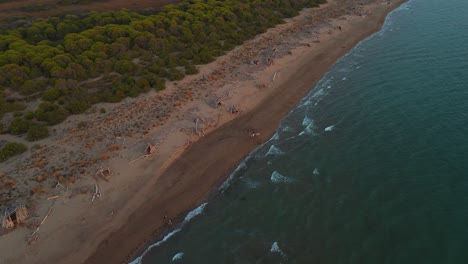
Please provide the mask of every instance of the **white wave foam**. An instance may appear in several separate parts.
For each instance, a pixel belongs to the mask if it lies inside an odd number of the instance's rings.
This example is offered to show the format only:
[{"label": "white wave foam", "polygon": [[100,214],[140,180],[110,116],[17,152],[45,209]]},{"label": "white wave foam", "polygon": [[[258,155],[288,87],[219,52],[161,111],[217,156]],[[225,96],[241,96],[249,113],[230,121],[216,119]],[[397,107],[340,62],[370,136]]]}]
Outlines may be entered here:
[{"label": "white wave foam", "polygon": [[325,95],[325,93],[323,89],[320,89],[314,93],[311,97],[312,98],[320,97],[321,96]]},{"label": "white wave foam", "polygon": [[[165,242],[174,235],[179,232],[183,228],[177,228],[170,233],[166,235],[163,239],[151,245],[144,251],[142,255],[137,258],[133,261],[128,264],[141,264],[141,261],[144,256],[145,255],[152,249],[159,246]],[[187,214],[182,224],[183,225],[187,223],[191,220],[196,216],[201,214],[206,206],[207,204],[208,203],[204,203],[198,207]]]},{"label": "white wave foam", "polygon": [[320,173],[318,169],[319,168],[315,168],[313,172],[313,175],[320,175]]},{"label": "white wave foam", "polygon": [[342,78],[343,81],[348,79],[345,77]]},{"label": "white wave foam", "polygon": [[207,204],[208,203],[204,203],[200,205],[200,206],[188,213],[184,220],[184,224],[188,222],[194,218],[202,213]]},{"label": "white wave foam", "polygon": [[173,256],[172,261],[173,262],[180,260],[183,258],[184,254],[183,252],[181,252],[177,253],[177,254]]},{"label": "white wave foam", "polygon": [[309,125],[314,123],[313,119],[312,119],[307,116],[305,116],[302,122],[302,126],[306,127],[309,126]]},{"label": "white wave foam", "polygon": [[237,173],[242,169],[246,168],[247,167],[246,162],[248,160],[248,156],[244,161],[240,163],[238,167],[231,173],[229,177],[218,189],[218,190],[223,191],[228,187],[234,178]]},{"label": "white wave foam", "polygon": [[313,123],[312,123],[308,125],[303,131],[299,133],[300,136],[305,135],[312,135],[316,134],[314,132],[314,127],[315,127]]},{"label": "white wave foam", "polygon": [[182,229],[180,228],[178,228],[173,231],[165,236],[162,240],[157,242],[157,243],[151,245],[144,251],[142,255],[137,258],[133,261],[128,264],[139,264],[143,263],[141,261],[144,256],[145,255],[152,249],[159,246],[165,242],[171,237],[177,233]]},{"label": "white wave foam", "polygon": [[283,257],[287,256],[286,255],[281,249],[278,244],[279,243],[275,241],[272,245],[270,251],[273,253],[277,253],[279,254]]},{"label": "white wave foam", "polygon": [[278,140],[280,137],[278,133],[276,133],[272,136],[271,140]]},{"label": "white wave foam", "polygon": [[249,189],[254,189],[258,188],[261,184],[261,183],[247,178],[245,179],[244,180],[245,184],[247,185]]},{"label": "white wave foam", "polygon": [[283,151],[274,145],[271,145],[267,153],[266,152],[266,156],[271,155],[283,155],[284,153]]},{"label": "white wave foam", "polygon": [[335,127],[335,125],[333,125],[331,126],[327,127],[323,130],[327,132],[328,132],[332,131]]},{"label": "white wave foam", "polygon": [[282,130],[284,132],[294,132],[294,129],[289,126],[285,126]]},{"label": "white wave foam", "polygon": [[294,181],[292,178],[285,176],[276,171],[274,171],[271,176],[270,179],[273,183],[290,183]]}]

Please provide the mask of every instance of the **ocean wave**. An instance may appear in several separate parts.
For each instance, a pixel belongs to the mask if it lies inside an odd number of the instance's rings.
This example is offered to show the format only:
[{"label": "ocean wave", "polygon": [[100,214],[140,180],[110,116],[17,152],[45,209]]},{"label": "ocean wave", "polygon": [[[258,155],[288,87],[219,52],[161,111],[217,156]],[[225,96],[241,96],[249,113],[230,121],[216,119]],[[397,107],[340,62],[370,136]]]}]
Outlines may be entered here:
[{"label": "ocean wave", "polygon": [[311,97],[311,98],[315,98],[326,95],[323,89],[320,89],[316,91]]},{"label": "ocean wave", "polygon": [[333,130],[335,127],[335,125],[331,125],[333,126],[329,126],[324,129],[325,132],[329,132]]},{"label": "ocean wave", "polygon": [[271,145],[267,153],[266,152],[266,156],[271,155],[284,155],[284,152],[280,149],[274,145]]},{"label": "ocean wave", "polygon": [[272,136],[271,140],[279,140],[280,137],[278,133],[276,133]]},{"label": "ocean wave", "polygon": [[180,228],[173,230],[173,231],[165,236],[162,240],[157,242],[157,243],[151,245],[144,251],[142,255],[137,258],[133,261],[128,264],[139,264],[143,263],[141,261],[144,256],[145,255],[152,249],[159,246],[165,242],[174,235],[180,231],[181,231],[181,228]]},{"label": "ocean wave", "polygon": [[316,134],[314,132],[315,125],[313,122],[311,123],[305,127],[305,129],[298,134],[299,136],[306,135],[312,135]]},{"label": "ocean wave", "polygon": [[318,169],[319,168],[315,168],[313,172],[313,175],[320,175],[320,173]]},{"label": "ocean wave", "polygon": [[183,222],[181,227],[174,230],[168,234],[161,240],[151,245],[144,251],[142,255],[138,257],[133,261],[128,264],[139,264],[143,263],[141,261],[144,256],[152,249],[161,245],[177,233],[181,231],[183,226],[193,219],[195,217],[201,214],[206,206],[207,204],[208,203],[204,203],[200,205],[200,206],[193,210],[188,213]]},{"label": "ocean wave", "polygon": [[294,129],[289,126],[286,126],[282,128],[282,132],[294,132]]},{"label": "ocean wave", "polygon": [[201,214],[206,206],[207,204],[208,203],[204,203],[200,205],[200,206],[188,213],[184,220],[183,224],[185,224],[187,223],[195,217]]},{"label": "ocean wave", "polygon": [[312,119],[307,116],[305,116],[302,122],[302,126],[306,127],[309,126],[309,125],[314,123],[313,119]]},{"label": "ocean wave", "polygon": [[245,160],[241,162],[238,166],[230,175],[227,180],[223,182],[223,184],[217,189],[221,191],[227,190],[225,189],[230,186],[230,184],[235,177],[236,174],[241,170],[247,167],[247,165],[246,163],[249,158],[249,155]]},{"label": "ocean wave", "polygon": [[274,171],[271,176],[270,179],[273,183],[290,183],[294,181],[292,178],[285,176],[276,171]]},{"label": "ocean wave", "polygon": [[182,252],[178,252],[180,253],[175,254],[172,259],[172,262],[174,262],[182,259],[184,255],[184,253]]},{"label": "ocean wave", "polygon": [[258,188],[261,184],[260,182],[252,180],[253,179],[246,178],[245,180],[244,178],[244,183],[246,184],[249,189],[254,189]]},{"label": "ocean wave", "polygon": [[287,256],[286,255],[281,249],[278,244],[279,243],[275,241],[272,245],[270,251],[273,253],[277,253],[279,254],[283,257]]}]

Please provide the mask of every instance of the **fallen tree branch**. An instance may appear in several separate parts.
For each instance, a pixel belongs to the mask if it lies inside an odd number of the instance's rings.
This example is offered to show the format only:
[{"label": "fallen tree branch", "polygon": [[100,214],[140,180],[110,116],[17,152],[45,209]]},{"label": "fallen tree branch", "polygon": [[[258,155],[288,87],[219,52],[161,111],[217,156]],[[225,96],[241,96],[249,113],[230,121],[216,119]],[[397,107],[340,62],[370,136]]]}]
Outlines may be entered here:
[{"label": "fallen tree branch", "polygon": [[28,240],[28,244],[29,243],[38,239],[38,237],[35,237],[35,236],[40,229],[41,225],[44,224],[44,223],[52,211],[53,207],[54,206],[51,206],[48,211],[47,213],[42,220],[39,225],[38,225],[36,229],[31,235]]},{"label": "fallen tree branch", "polygon": [[56,199],[60,196],[59,195],[55,195],[55,196],[48,197],[47,199],[48,201]]},{"label": "fallen tree branch", "polygon": [[94,193],[91,201],[94,202],[94,201],[96,197],[100,199],[101,199],[101,193],[97,183],[95,183],[95,193]]}]

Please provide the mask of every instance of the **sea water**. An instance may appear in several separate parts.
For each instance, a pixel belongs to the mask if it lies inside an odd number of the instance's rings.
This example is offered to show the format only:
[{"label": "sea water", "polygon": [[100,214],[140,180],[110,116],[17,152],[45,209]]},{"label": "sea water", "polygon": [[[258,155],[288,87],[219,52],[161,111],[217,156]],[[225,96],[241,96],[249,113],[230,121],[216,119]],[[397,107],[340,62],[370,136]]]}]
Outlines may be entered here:
[{"label": "sea water", "polygon": [[411,0],[389,15],[382,30],[362,42],[335,64],[304,100],[284,118],[274,138],[256,150],[236,171],[217,197],[212,200],[177,232],[147,252],[142,259],[142,263],[189,263],[193,264],[226,263],[371,263],[468,263],[468,127],[468,0]]}]

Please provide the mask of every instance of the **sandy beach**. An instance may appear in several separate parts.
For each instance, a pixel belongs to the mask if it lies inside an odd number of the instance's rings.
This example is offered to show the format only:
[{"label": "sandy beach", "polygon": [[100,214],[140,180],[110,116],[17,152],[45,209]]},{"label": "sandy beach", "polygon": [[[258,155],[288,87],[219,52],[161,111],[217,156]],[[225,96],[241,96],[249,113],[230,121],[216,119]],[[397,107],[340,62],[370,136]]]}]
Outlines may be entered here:
[{"label": "sandy beach", "polygon": [[[257,37],[207,65],[200,67],[200,73],[168,86],[164,92],[153,92],[116,104],[99,104],[96,109],[105,108],[107,113],[96,111],[70,118],[63,124],[56,126],[50,138],[39,142],[36,146],[28,143],[31,151],[14,161],[7,161],[1,168],[1,180],[16,178],[16,189],[1,198],[3,203],[17,200],[31,205],[31,223],[40,221],[50,211],[47,221],[42,224],[36,240],[28,239],[35,229],[21,226],[6,234],[0,235],[1,263],[128,263],[143,252],[146,247],[173,228],[165,225],[164,215],[176,222],[182,216],[216,193],[217,188],[248,153],[272,136],[284,115],[306,95],[334,62],[363,39],[380,29],[387,14],[405,1],[333,0],[319,8],[302,10],[299,15]],[[97,168],[109,168],[113,174],[108,183],[96,175]],[[144,151],[148,143],[156,147],[155,154],[145,155]],[[250,137],[252,131],[259,132],[258,136]],[[96,185],[99,189],[100,197],[96,197]]]}]

